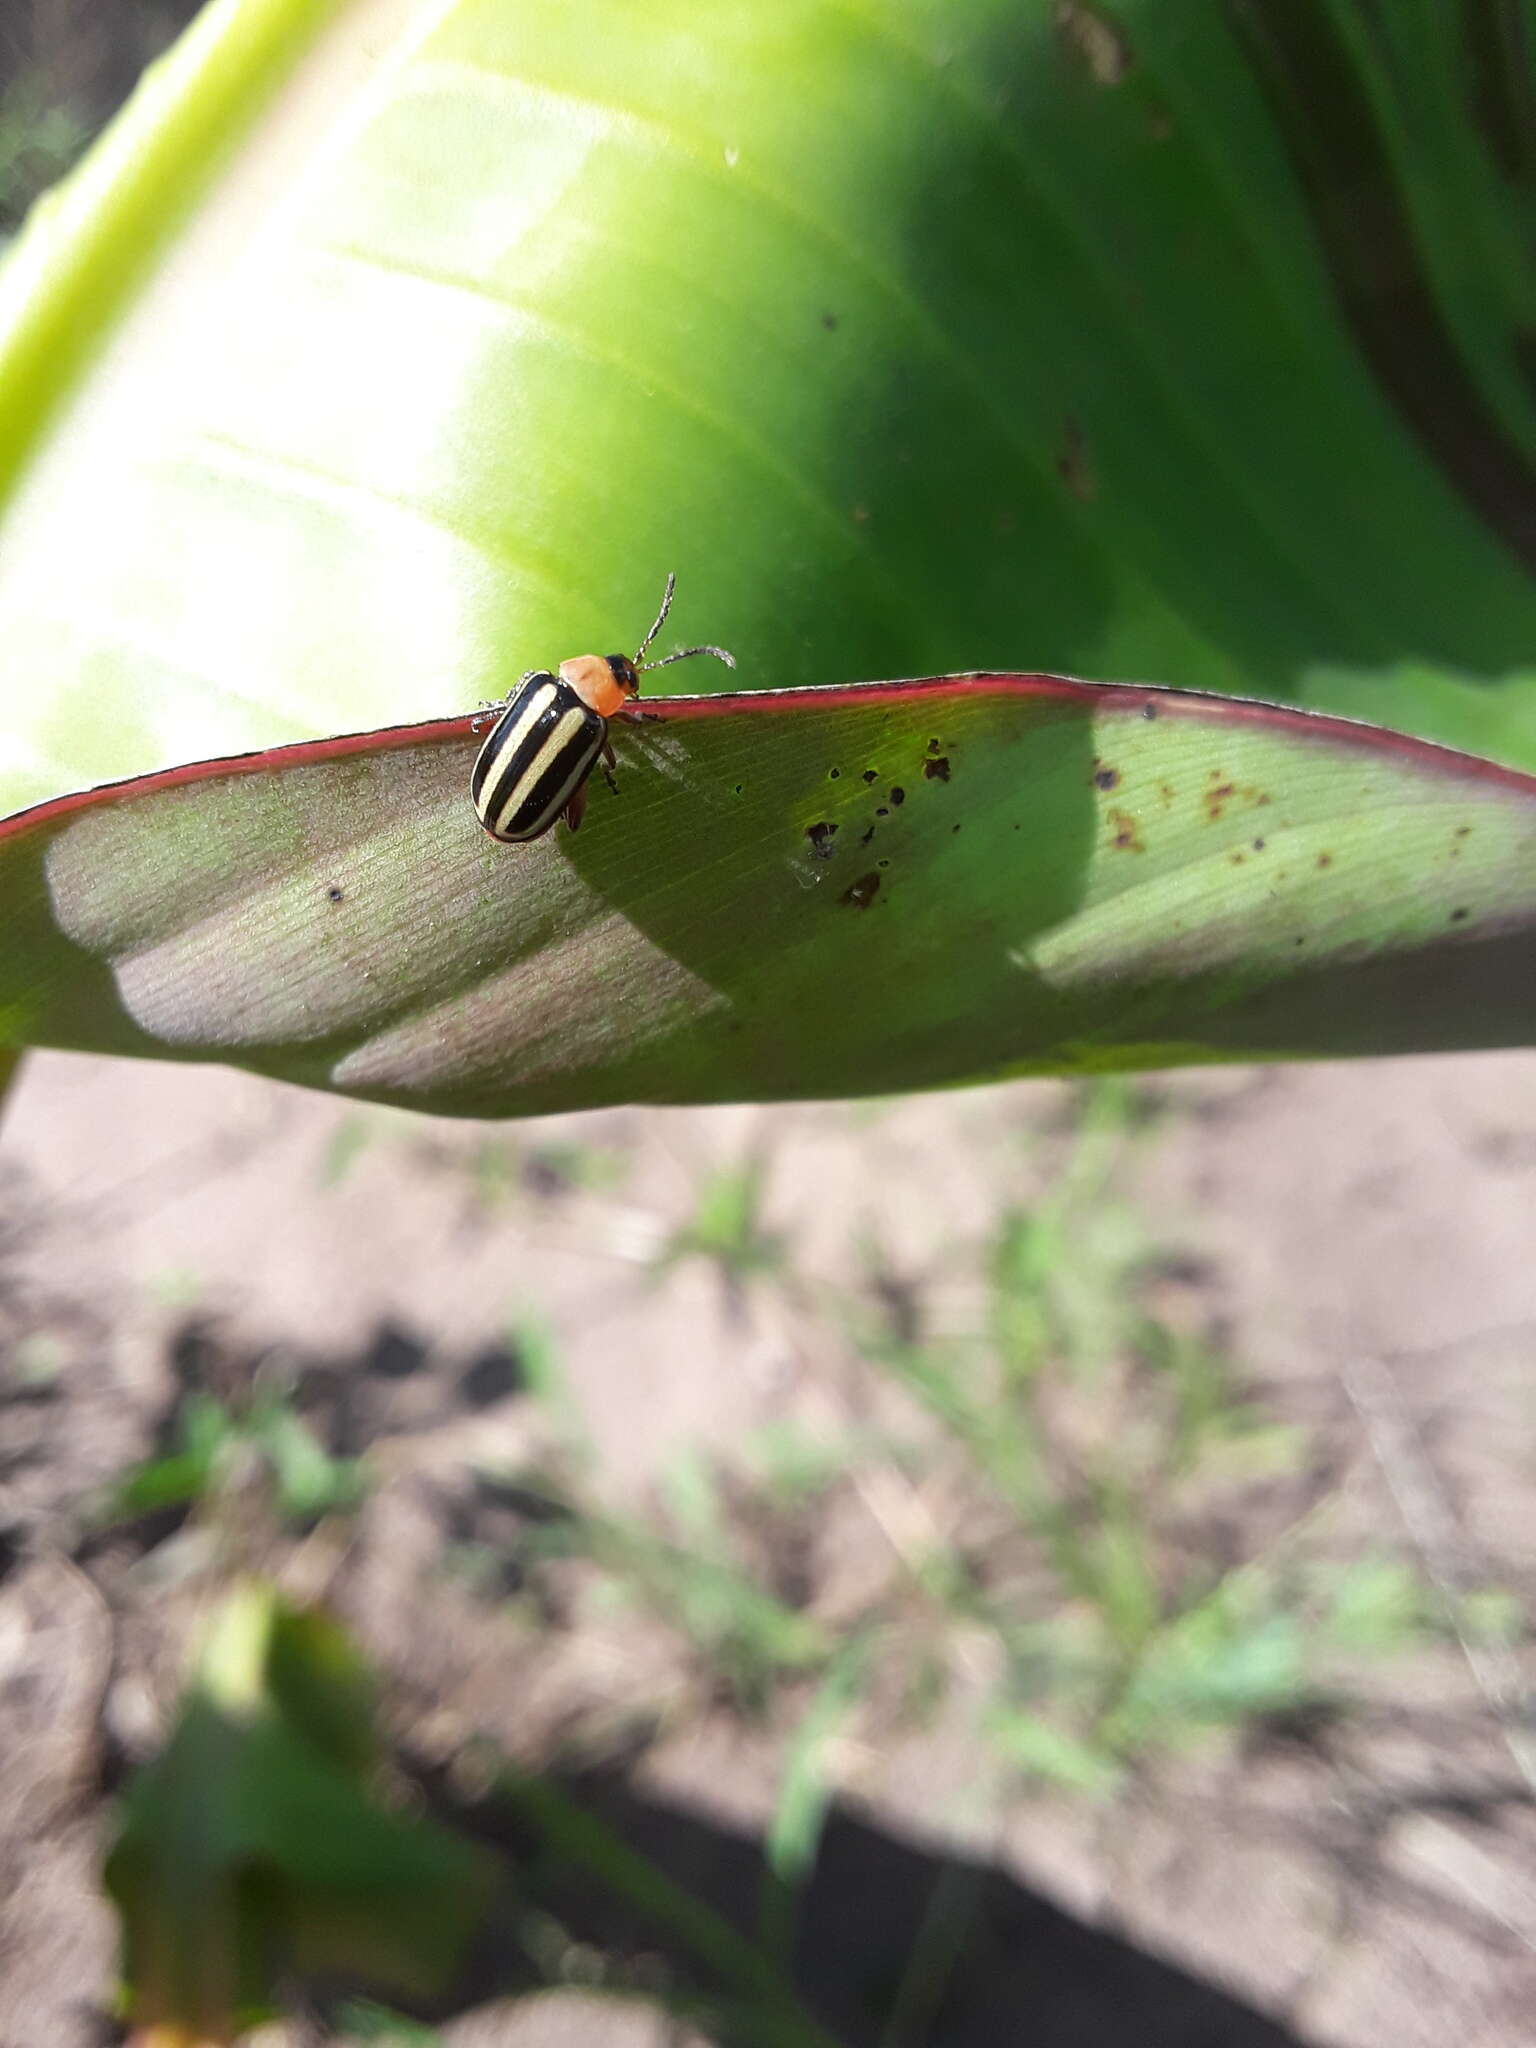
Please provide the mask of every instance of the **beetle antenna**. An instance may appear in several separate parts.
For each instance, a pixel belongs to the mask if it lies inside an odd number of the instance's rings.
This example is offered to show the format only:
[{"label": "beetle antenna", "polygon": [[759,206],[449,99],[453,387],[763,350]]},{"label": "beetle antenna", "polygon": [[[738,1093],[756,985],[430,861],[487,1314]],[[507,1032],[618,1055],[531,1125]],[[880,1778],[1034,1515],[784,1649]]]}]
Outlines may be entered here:
[{"label": "beetle antenna", "polygon": [[668,665],[698,655],[710,655],[723,663],[732,670],[737,666],[734,656],[725,649],[712,645],[704,644],[673,653],[653,661],[635,664],[640,668],[652,669]]},{"label": "beetle antenna", "polygon": [[666,619],[672,603],[676,580],[675,572],[669,572],[660,608],[654,623],[640,644],[634,657],[634,665],[638,668],[642,666],[653,666],[658,664],[643,664],[642,659],[647,649],[651,645]]}]

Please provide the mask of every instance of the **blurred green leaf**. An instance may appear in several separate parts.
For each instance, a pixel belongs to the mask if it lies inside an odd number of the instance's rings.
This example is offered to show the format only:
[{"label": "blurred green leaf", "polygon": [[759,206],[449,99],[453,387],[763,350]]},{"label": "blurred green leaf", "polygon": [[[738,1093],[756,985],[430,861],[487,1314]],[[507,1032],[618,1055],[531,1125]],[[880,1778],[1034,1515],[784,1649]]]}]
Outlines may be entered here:
[{"label": "blurred green leaf", "polygon": [[713,1266],[730,1292],[739,1295],[749,1281],[781,1270],[786,1257],[784,1239],[764,1226],[761,1216],[766,1169],[764,1162],[755,1159],[714,1172],[704,1182],[688,1220],[671,1233],[656,1256],[659,1272],[694,1258]]},{"label": "blurred green leaf", "polygon": [[1224,1724],[1293,1707],[1309,1694],[1302,1618],[1253,1602],[1247,1589],[1225,1584],[1201,1603],[1166,1622],[1148,1644],[1144,1657],[1104,1725],[1103,1734],[1118,1748],[1144,1741],[1178,1739],[1181,1724]]},{"label": "blurred green leaf", "polygon": [[1328,1573],[1323,1588],[1326,1598],[1323,1625],[1342,1649],[1365,1654],[1389,1654],[1422,1637],[1432,1619],[1432,1603],[1421,1577],[1404,1561],[1387,1557],[1364,1557]]},{"label": "blurred green leaf", "polygon": [[364,1489],[363,1469],[359,1460],[333,1457],[289,1404],[285,1393],[276,1389],[257,1402],[247,1426],[250,1439],[266,1457],[275,1482],[278,1511],[287,1519],[301,1523],[358,1505]]},{"label": "blurred green leaf", "polygon": [[123,1922],[125,1999],[136,2025],[171,2038],[223,2043],[274,2010],[275,1987],[291,1972],[322,1972],[421,1994],[444,1984],[489,1899],[496,1875],[483,1854],[424,1821],[388,1810],[370,1783],[374,1748],[367,1716],[372,1687],[340,1631],[317,1615],[289,1608],[267,1587],[250,1583],[231,1596],[219,1612],[174,1732],[161,1755],[132,1779],[107,1867],[107,1884]]},{"label": "blurred green leaf", "polygon": [[103,1514],[113,1520],[190,1504],[214,1495],[235,1474],[241,1450],[258,1454],[271,1478],[276,1509],[285,1520],[301,1524],[357,1505],[364,1490],[364,1467],[359,1459],[333,1457],[293,1409],[286,1387],[260,1387],[247,1409],[237,1412],[207,1392],[194,1388],[180,1401],[175,1418],[176,1449],[143,1461],[115,1480],[103,1500]]},{"label": "blurred green leaf", "polygon": [[1117,1758],[1094,1744],[1034,1715],[999,1706],[988,1718],[987,1732],[1000,1757],[1014,1769],[1072,1791],[1098,1798],[1109,1796],[1119,1784],[1123,1770]]}]

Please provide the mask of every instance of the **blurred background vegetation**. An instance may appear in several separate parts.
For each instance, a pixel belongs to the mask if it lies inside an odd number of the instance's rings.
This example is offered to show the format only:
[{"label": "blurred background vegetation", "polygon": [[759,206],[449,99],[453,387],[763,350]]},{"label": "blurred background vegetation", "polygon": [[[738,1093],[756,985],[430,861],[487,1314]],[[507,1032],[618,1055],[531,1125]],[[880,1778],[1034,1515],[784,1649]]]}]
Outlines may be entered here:
[{"label": "blurred background vegetation", "polygon": [[131,89],[145,67],[197,12],[196,0],[12,0],[0,16],[0,246],[13,235],[34,198],[68,169],[85,145]]}]

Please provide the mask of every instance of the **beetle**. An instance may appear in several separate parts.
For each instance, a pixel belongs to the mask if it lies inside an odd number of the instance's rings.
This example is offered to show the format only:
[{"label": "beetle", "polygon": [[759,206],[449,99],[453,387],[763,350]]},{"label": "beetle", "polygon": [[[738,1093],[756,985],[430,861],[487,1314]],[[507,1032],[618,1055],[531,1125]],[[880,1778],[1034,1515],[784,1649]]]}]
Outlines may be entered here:
[{"label": "beetle", "polygon": [[640,689],[640,673],[706,653],[734,669],[734,656],[716,645],[698,645],[649,662],[643,658],[668,616],[675,588],[676,574],[669,574],[658,616],[633,657],[582,655],[562,661],[557,673],[539,669],[526,673],[502,705],[489,707],[498,715],[477,756],[471,778],[471,796],[481,824],[497,840],[508,843],[537,840],[563,818],[571,831],[578,829],[585,808],[589,775],[600,756],[610,788],[617,788],[609,721],[625,712]]}]

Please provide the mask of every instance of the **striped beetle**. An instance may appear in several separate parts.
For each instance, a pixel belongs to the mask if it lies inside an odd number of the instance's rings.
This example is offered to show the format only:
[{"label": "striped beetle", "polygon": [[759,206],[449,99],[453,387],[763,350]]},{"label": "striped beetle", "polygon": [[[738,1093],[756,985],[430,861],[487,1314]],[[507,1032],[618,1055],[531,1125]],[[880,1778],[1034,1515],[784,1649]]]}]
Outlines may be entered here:
[{"label": "striped beetle", "polygon": [[614,754],[608,734],[609,720],[624,712],[640,689],[639,673],[706,653],[734,668],[734,656],[717,646],[699,645],[649,662],[642,659],[668,616],[675,588],[675,574],[669,574],[658,616],[633,657],[584,655],[563,660],[556,675],[544,669],[527,672],[502,705],[490,707],[498,715],[480,750],[471,776],[471,796],[481,823],[494,838],[504,842],[528,842],[545,834],[562,816],[572,831],[578,828],[585,809],[588,777],[600,756],[610,788],[616,788]]}]

